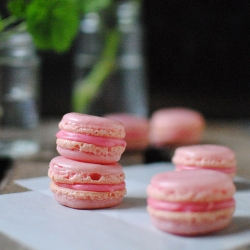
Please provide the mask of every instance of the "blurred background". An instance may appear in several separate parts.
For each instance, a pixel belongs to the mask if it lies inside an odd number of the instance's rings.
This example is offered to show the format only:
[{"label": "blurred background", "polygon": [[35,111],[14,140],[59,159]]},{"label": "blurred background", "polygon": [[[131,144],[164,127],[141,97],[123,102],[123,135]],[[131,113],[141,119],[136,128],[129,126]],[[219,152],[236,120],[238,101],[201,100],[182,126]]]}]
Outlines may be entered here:
[{"label": "blurred background", "polygon": [[[119,73],[110,82],[123,84],[108,85],[107,92],[103,91],[111,107],[118,106],[121,98],[131,104],[131,108],[142,108],[141,113],[147,111],[149,117],[156,110],[163,108],[181,106],[194,109],[201,112],[208,121],[204,136],[203,142],[210,143],[216,143],[228,146],[235,150],[238,160],[238,176],[250,176],[249,166],[250,158],[249,150],[250,143],[250,4],[248,0],[237,1],[233,0],[222,1],[208,0],[167,0],[163,1],[143,0],[141,7],[141,21],[129,26],[128,15],[133,14],[133,9],[123,9],[124,32],[122,39],[124,58],[129,60],[125,63],[127,68],[119,68]],[[90,34],[86,24],[91,24],[92,32],[97,28],[98,18],[94,15],[88,17],[90,22],[84,22],[80,29],[87,31],[85,35],[88,42],[79,43],[79,35],[67,53],[60,54],[49,51],[36,51],[39,58],[39,90],[37,95],[39,99],[39,115],[41,119],[31,116],[32,110],[19,104],[24,100],[6,101],[6,105],[11,108],[11,112],[0,112],[1,121],[0,130],[0,154],[5,157],[3,165],[7,165],[9,157],[23,161],[15,161],[15,169],[17,175],[13,175],[12,180],[47,175],[48,162],[57,154],[55,144],[55,135],[58,130],[58,120],[66,113],[72,111],[72,90],[74,86],[75,56],[78,49],[87,50],[87,54],[98,47],[98,38]],[[20,78],[24,79],[31,75],[30,81],[22,81],[28,86],[37,81],[32,78],[33,68],[28,66],[26,72],[22,67],[10,68],[14,73],[8,73],[3,62],[4,67],[0,68],[0,107],[4,101],[2,97],[3,89],[10,79],[18,86]],[[160,151],[149,148],[149,151],[124,158],[124,165],[128,165],[142,162],[169,161],[169,151]],[[6,8],[6,0],[0,0],[0,11],[3,16],[7,15]],[[27,97],[23,103],[29,107],[35,106]],[[12,192],[21,188],[12,186],[4,192]],[[4,123],[4,114],[8,114],[12,117]],[[6,76],[6,84],[1,80],[2,75]],[[103,108],[103,102],[99,102],[97,106]],[[81,62],[84,66],[88,60],[83,59]],[[117,0],[115,2],[123,3],[127,0]],[[29,130],[31,123],[33,128],[38,128],[34,130]],[[23,159],[31,156],[31,161]],[[18,129],[11,126],[14,122]],[[27,52],[31,46],[25,46]],[[114,98],[111,103],[110,93]],[[46,0],[42,3],[52,3]],[[31,99],[36,99],[35,94]],[[8,61],[7,66],[11,66]]]},{"label": "blurred background", "polygon": [[205,1],[158,1],[157,4],[153,1],[147,0],[144,6],[144,18],[147,31],[147,47],[146,52],[149,65],[149,71],[151,102],[151,109],[155,109],[162,105],[164,106],[181,105],[193,107],[203,112],[207,117],[226,118],[244,118],[249,117],[250,71],[249,72],[250,60],[250,34],[249,29],[250,5],[249,1],[215,1],[211,0]]},{"label": "blurred background", "polygon": [[[181,106],[191,107],[200,111],[208,118],[223,118],[238,119],[250,117],[250,27],[250,1],[218,1],[210,0],[206,1],[176,0],[159,1],[145,0],[142,5],[144,36],[143,44],[146,67],[146,72],[149,94],[149,113],[162,107]],[[60,116],[70,110],[70,104],[72,81],[71,75],[72,69],[72,49],[68,52],[60,55],[52,52],[38,52],[41,59],[40,116]],[[4,9],[5,1],[1,0],[0,9]]]}]

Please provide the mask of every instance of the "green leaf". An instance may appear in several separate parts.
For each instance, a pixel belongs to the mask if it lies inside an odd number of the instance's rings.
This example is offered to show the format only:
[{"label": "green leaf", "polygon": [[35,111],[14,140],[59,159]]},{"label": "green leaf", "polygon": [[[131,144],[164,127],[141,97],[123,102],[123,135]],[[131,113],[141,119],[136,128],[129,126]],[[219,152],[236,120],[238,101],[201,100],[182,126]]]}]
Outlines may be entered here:
[{"label": "green leaf", "polygon": [[39,49],[44,50],[53,50],[59,52],[63,52],[69,49],[71,45],[73,40],[77,34],[80,22],[80,14],[79,7],[76,0],[33,0],[29,5],[27,9],[26,21],[27,23],[27,28],[31,35],[33,36],[34,42]]},{"label": "green leaf", "polygon": [[81,9],[84,14],[87,13],[94,12],[98,12],[103,9],[108,7],[113,1],[111,0],[79,0],[79,1],[81,8]]},{"label": "green leaf", "polygon": [[30,2],[30,0],[9,0],[7,3],[7,8],[11,15],[13,15],[19,18],[25,18],[26,12],[27,7]]}]

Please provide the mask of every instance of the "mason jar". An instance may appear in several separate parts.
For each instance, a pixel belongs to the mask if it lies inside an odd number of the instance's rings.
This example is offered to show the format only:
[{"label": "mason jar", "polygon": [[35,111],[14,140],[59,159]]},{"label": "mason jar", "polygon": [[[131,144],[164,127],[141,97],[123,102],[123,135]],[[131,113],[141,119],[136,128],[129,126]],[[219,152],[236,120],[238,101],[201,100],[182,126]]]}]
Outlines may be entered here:
[{"label": "mason jar", "polygon": [[31,36],[28,33],[24,32],[23,33],[5,34],[0,34],[0,89],[1,111],[1,126],[16,127],[29,129],[34,128],[38,125],[39,117],[38,105],[39,89],[39,75],[40,61],[35,49]]}]

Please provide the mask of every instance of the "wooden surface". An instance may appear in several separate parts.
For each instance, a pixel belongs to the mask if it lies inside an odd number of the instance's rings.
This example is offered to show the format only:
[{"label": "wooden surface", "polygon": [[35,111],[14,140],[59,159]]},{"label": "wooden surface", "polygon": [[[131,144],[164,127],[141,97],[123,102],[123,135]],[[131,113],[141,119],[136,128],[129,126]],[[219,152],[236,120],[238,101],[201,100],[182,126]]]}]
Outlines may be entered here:
[{"label": "wooden surface", "polygon": [[[60,121],[56,120],[47,120],[41,122],[40,126],[35,130],[31,131],[25,131],[9,129],[10,130],[2,129],[0,133],[1,139],[20,139],[31,140],[37,142],[39,146],[39,151],[35,154],[27,157],[19,157],[13,161],[13,164],[11,168],[8,172],[4,180],[1,184],[1,194],[26,191],[27,190],[15,184],[14,180],[19,179],[23,179],[43,176],[47,175],[48,168],[50,160],[58,154],[56,151],[56,140],[55,135],[58,130],[57,124]],[[246,121],[207,121],[207,126],[205,132],[204,131],[203,143],[214,143],[228,146],[234,150],[236,154],[237,164],[237,175],[245,177],[250,179],[250,122]],[[131,165],[141,163],[143,163],[143,155],[127,153],[122,156],[121,163],[123,165]]]}]

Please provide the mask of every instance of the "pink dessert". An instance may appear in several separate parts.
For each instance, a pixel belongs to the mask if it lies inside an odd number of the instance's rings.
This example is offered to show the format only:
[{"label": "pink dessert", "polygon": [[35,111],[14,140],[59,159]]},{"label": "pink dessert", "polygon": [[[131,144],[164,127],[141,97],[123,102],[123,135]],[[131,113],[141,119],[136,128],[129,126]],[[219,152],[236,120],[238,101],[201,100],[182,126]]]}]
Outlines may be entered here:
[{"label": "pink dessert", "polygon": [[121,154],[125,151],[126,143],[124,139],[125,135],[124,125],[119,121],[106,118],[76,113],[69,113],[64,115],[59,125],[60,131],[56,134],[57,140],[57,150],[59,154],[67,158],[80,161],[105,164],[115,162],[120,160]]},{"label": "pink dessert", "polygon": [[126,193],[126,186],[124,181],[125,177],[122,167],[119,163],[114,163],[107,165],[80,162],[66,158],[62,156],[57,156],[51,160],[48,175],[51,179],[50,189],[54,194],[55,199],[61,204],[72,208],[81,209],[94,209],[114,206],[120,203]]},{"label": "pink dessert", "polygon": [[152,223],[159,229],[169,233],[181,235],[198,235],[211,233],[222,229],[226,227],[230,224],[235,208],[235,201],[233,197],[235,191],[235,187],[231,178],[224,173],[211,170],[195,170],[191,171],[187,170],[176,171],[161,173],[156,175],[152,178],[147,190],[148,197],[147,202],[148,203],[147,210],[150,215]]},{"label": "pink dessert", "polygon": [[205,120],[201,113],[195,110],[184,108],[177,108],[165,108],[155,111],[152,115],[150,121],[150,144],[157,147],[168,146],[173,147],[191,144],[195,144],[201,142],[203,132],[205,127]]},{"label": "pink dessert", "polygon": [[140,117],[132,114],[126,113],[114,113],[110,114],[107,114],[105,117],[117,120],[123,123],[125,128],[126,135],[124,139],[125,139],[127,145],[126,146],[126,150],[145,150],[149,145],[149,121],[148,119],[144,117]]},{"label": "pink dessert", "polygon": [[236,171],[236,160],[234,151],[226,146],[209,144],[204,144],[202,145],[193,145],[180,147],[175,150],[172,160],[173,164],[175,164],[177,170],[187,170],[204,169],[208,169],[220,171],[225,173],[234,178]]}]

